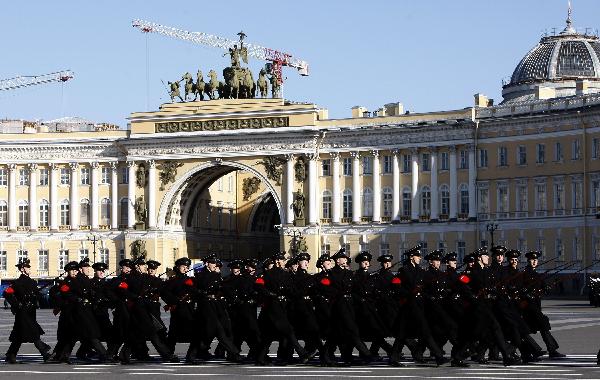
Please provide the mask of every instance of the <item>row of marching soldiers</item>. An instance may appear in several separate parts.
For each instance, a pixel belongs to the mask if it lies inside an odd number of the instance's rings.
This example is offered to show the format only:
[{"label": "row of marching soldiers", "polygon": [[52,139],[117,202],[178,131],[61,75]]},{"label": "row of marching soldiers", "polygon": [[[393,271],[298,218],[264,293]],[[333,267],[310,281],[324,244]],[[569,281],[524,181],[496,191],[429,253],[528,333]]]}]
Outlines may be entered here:
[{"label": "row of marching soldiers", "polygon": [[[311,257],[303,252],[287,261],[284,253],[274,255],[259,266],[255,260],[235,260],[228,265],[232,273],[224,279],[221,274],[221,261],[214,255],[203,258],[204,267],[190,276],[191,260],[182,257],[175,262],[173,275],[164,282],[158,272],[159,262],[122,259],[120,275],[106,280],[106,265],[102,263],[72,262],[65,266],[66,275],[49,290],[58,318],[57,343],[53,350],[39,339],[44,332],[35,320],[37,283],[29,277],[29,261],[17,265],[22,274],[4,293],[16,318],[5,360],[14,364],[21,343],[32,342],[48,362],[69,362],[76,342],[81,343],[76,355],[77,359],[122,362],[150,360],[147,342],[151,343],[164,361],[179,362],[174,353],[177,343],[190,343],[184,361],[195,364],[216,356],[234,362],[251,361],[263,366],[271,361],[268,355],[272,343],[278,341],[277,361],[282,365],[293,362],[306,363],[317,357],[323,366],[381,361],[380,353],[385,352],[389,365],[402,366],[403,350],[406,345],[414,362],[423,363],[428,359],[440,365],[450,362],[452,366],[465,367],[469,358],[481,364],[500,359],[506,365],[538,361],[545,353],[530,334],[540,332],[550,358],[563,358],[551,333],[548,319],[542,312],[540,299],[546,289],[545,276],[537,271],[539,252],[526,253],[528,265],[522,272],[518,268],[520,252],[497,245],[489,251],[483,247],[464,258],[464,270],[457,266],[457,253],[444,254],[437,250],[426,255],[427,269],[422,268],[420,246],[407,250],[401,270],[394,271],[393,255],[378,256],[379,269],[371,270],[372,254],[363,251],[354,258],[359,269],[350,271],[349,257],[343,249],[332,255],[321,255],[316,262],[319,273],[311,274],[307,271]],[[168,330],[161,318],[161,298],[170,317]],[[239,355],[244,342],[250,347],[246,358]],[[448,359],[442,348],[449,342],[452,347]],[[209,352],[214,338],[219,342],[213,354]],[[355,348],[360,357],[352,356]],[[428,348],[430,357],[423,356]]]}]

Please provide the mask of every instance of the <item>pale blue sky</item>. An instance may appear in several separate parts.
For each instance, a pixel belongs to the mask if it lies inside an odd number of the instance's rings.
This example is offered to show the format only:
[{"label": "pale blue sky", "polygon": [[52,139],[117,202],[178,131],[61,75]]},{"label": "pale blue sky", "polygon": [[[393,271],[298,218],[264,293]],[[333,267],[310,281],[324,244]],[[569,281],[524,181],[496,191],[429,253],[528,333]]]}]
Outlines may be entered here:
[{"label": "pale blue sky", "polygon": [[[510,75],[519,61],[538,41],[543,31],[565,27],[567,0],[450,0],[343,1],[339,0],[269,1],[156,1],[152,0],[68,1],[0,1],[2,16],[0,26],[1,45],[0,78],[52,72],[62,69],[72,69],[77,77],[65,85],[62,98],[60,83],[0,93],[0,118],[51,119],[63,116],[78,116],[100,122],[112,122],[124,127],[129,113],[146,110],[145,36],[130,25],[133,18],[140,18],[192,31],[201,31],[235,39],[240,29],[246,33],[248,42],[285,51],[310,62],[311,76],[302,78],[292,69],[284,69],[287,79],[283,95],[289,100],[313,102],[330,110],[330,117],[349,117],[352,105],[363,105],[372,110],[386,103],[400,101],[411,111],[423,112],[461,108],[472,105],[474,93],[481,92],[499,101],[502,79]],[[182,72],[215,69],[219,74],[229,62],[223,51],[151,34],[149,38],[150,54],[150,108],[155,109],[169,98],[160,80],[180,79]],[[596,0],[574,0],[574,25],[578,28],[600,28],[600,2]],[[256,72],[264,63],[253,59],[249,65]]]}]

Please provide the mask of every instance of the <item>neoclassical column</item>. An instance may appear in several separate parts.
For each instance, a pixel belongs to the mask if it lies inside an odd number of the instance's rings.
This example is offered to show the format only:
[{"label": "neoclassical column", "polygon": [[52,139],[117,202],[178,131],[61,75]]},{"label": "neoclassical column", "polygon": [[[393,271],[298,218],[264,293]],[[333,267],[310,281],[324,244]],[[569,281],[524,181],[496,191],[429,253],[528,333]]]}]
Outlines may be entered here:
[{"label": "neoclassical column", "polygon": [[110,162],[111,172],[111,229],[118,229],[118,220],[119,222],[118,213],[118,207],[119,203],[118,198],[118,183],[117,168],[118,170],[117,162]]},{"label": "neoclassical column", "polygon": [[360,176],[360,161],[359,163],[360,156],[360,152],[350,152],[352,159],[353,157],[352,170],[352,190],[353,194],[352,211],[352,223],[360,223],[361,219],[361,199]]},{"label": "neoclassical column", "polygon": [[430,221],[437,221],[439,218],[439,206],[438,183],[438,177],[437,148],[433,146],[430,150],[430,157],[431,163],[430,167],[431,171],[430,175],[431,179],[431,212]]},{"label": "neoclassical column", "polygon": [[381,185],[380,168],[380,164],[379,151],[375,150],[371,153],[373,154],[373,169],[372,173],[373,183],[373,214],[372,221],[376,223],[381,223]]},{"label": "neoclassical column", "polygon": [[286,222],[288,225],[292,225],[294,221],[293,203],[294,178],[295,174],[294,169],[294,155],[289,154],[285,156],[287,160],[286,162],[285,181],[286,185],[285,188],[286,194],[285,198],[286,202],[285,211]]},{"label": "neoclassical column", "polygon": [[418,153],[417,149],[411,149],[411,165],[412,173],[411,184],[412,182],[411,191],[412,200],[411,205],[411,218],[414,222],[419,220],[419,213],[420,209],[419,204],[419,168]]},{"label": "neoclassical column", "polygon": [[91,210],[91,226],[92,230],[97,230],[99,227],[99,170],[100,170],[98,162],[91,162],[91,200],[90,204]]},{"label": "neoclassical column", "polygon": [[475,146],[470,144],[468,154],[468,163],[469,167],[468,172],[468,181],[469,203],[469,212],[468,214],[469,220],[475,220],[477,215],[476,204],[476,173],[475,150]]},{"label": "neoclassical column", "polygon": [[49,166],[50,173],[50,229],[54,231],[59,230],[59,214],[58,189],[59,179],[58,175],[59,169],[58,165],[52,162]]},{"label": "neoclassical column", "polygon": [[70,187],[70,220],[71,230],[75,230],[79,229],[79,190],[78,175],[79,163],[70,163],[69,165],[71,170]]},{"label": "neoclassical column", "polygon": [[393,188],[392,209],[392,218],[393,222],[398,222],[400,218],[400,210],[401,188],[400,179],[399,154],[399,149],[392,150],[393,155],[392,158],[393,162],[392,173]]},{"label": "neoclassical column", "polygon": [[136,184],[135,171],[135,166],[136,166],[134,161],[127,161],[128,175],[128,209],[127,213],[128,219],[128,228],[132,229],[135,225],[135,214],[134,205],[136,200],[135,197],[135,188]]},{"label": "neoclassical column", "polygon": [[457,209],[458,205],[457,198],[457,169],[456,150],[456,146],[451,146],[450,149],[449,160],[450,174],[449,172],[450,178],[449,184],[450,190],[450,211],[449,217],[450,221],[457,221]]},{"label": "neoclassical column", "polygon": [[9,228],[11,231],[15,231],[17,228],[17,205],[16,192],[17,180],[16,176],[17,172],[17,168],[16,164],[8,164],[9,174],[9,192],[8,196],[9,200],[8,210]]},{"label": "neoclassical column", "polygon": [[154,160],[149,160],[148,163],[148,226],[149,229],[156,229],[156,164]]},{"label": "neoclassical column", "polygon": [[315,154],[311,154],[309,157],[309,167],[308,180],[309,192],[309,207],[308,220],[311,225],[316,225],[318,222],[318,208],[319,200],[318,193],[319,195],[318,184],[317,162],[319,157]]},{"label": "neoclassical column", "polygon": [[38,164],[34,163],[28,164],[29,176],[29,218],[30,230],[35,231],[38,227],[39,212],[37,198],[37,174]]},{"label": "neoclassical column", "polygon": [[332,159],[332,180],[333,184],[332,193],[332,222],[337,224],[341,222],[341,199],[340,176],[340,157],[338,152],[331,152],[330,155]]}]

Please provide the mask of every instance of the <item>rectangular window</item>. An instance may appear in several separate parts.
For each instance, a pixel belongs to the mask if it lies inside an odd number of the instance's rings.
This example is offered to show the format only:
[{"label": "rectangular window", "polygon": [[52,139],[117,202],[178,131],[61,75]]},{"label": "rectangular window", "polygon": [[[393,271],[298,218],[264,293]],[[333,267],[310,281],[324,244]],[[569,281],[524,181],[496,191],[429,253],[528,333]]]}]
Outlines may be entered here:
[{"label": "rectangular window", "polygon": [[48,271],[49,250],[39,250],[38,253],[38,271]]},{"label": "rectangular window", "polygon": [[64,270],[64,266],[68,263],[69,257],[69,251],[67,250],[59,250],[58,261],[58,267],[60,271],[63,271]]},{"label": "rectangular window", "polygon": [[562,161],[563,159],[563,157],[562,146],[560,142],[556,142],[555,145],[555,155],[554,160],[557,161]]},{"label": "rectangular window", "polygon": [[440,155],[440,169],[443,170],[449,170],[449,156],[448,152],[441,152]]},{"label": "rectangular window", "polygon": [[70,225],[70,210],[69,203],[63,202],[60,206],[60,211],[61,225],[65,226]]},{"label": "rectangular window", "polygon": [[69,185],[70,183],[70,169],[68,168],[61,168],[60,171],[60,181],[61,185]]},{"label": "rectangular window", "polygon": [[430,171],[430,154],[428,153],[422,153],[421,158],[421,170],[424,172]]},{"label": "rectangular window", "polygon": [[18,226],[20,227],[24,227],[29,226],[29,208],[28,204],[24,204],[22,203],[18,205]]},{"label": "rectangular window", "polygon": [[411,215],[412,197],[410,191],[405,191],[404,193],[403,191],[402,204],[403,204],[402,215],[405,217],[410,217]]},{"label": "rectangular window", "polygon": [[17,250],[17,263],[24,261],[27,257],[28,259],[28,251],[26,250]]},{"label": "rectangular window", "polygon": [[4,227],[8,226],[8,206],[6,202],[7,201],[0,201],[0,227]]},{"label": "rectangular window", "polygon": [[599,208],[600,206],[600,180],[593,180],[592,183],[591,205],[591,207]]},{"label": "rectangular window", "polygon": [[346,176],[351,176],[352,174],[352,158],[343,158],[343,175]]},{"label": "rectangular window", "polygon": [[545,244],[545,240],[543,237],[539,237],[537,240],[537,250],[542,253],[542,257],[544,257],[546,253],[545,248],[546,250]]},{"label": "rectangular window", "polygon": [[554,208],[556,211],[560,211],[564,210],[565,206],[564,197],[565,196],[564,191],[564,184],[562,183],[557,183],[554,185],[555,199]]},{"label": "rectangular window", "polygon": [[111,182],[111,168],[109,167],[102,167],[101,170],[101,184],[110,184]]},{"label": "rectangular window", "polygon": [[331,250],[330,248],[330,244],[322,244],[321,247],[321,256],[325,255],[329,255]]},{"label": "rectangular window", "polygon": [[22,186],[28,186],[29,184],[29,175],[28,170],[24,169],[20,169],[19,172],[19,185]]},{"label": "rectangular window", "polygon": [[233,189],[234,177],[235,176],[231,175],[228,178],[228,191],[229,193],[233,193]]},{"label": "rectangular window", "polygon": [[322,197],[322,218],[326,219],[330,219],[331,218],[332,198],[331,193],[328,191],[324,191]]},{"label": "rectangular window", "polygon": [[120,175],[121,180],[120,184],[128,184],[129,180],[129,173],[127,165],[120,168],[121,177]]},{"label": "rectangular window", "polygon": [[361,252],[364,251],[369,251],[369,242],[360,242],[359,245],[359,249]]},{"label": "rectangular window", "polygon": [[508,188],[506,185],[499,185],[497,189],[498,191],[498,197],[497,212],[500,213],[506,213],[509,211],[509,207]]},{"label": "rectangular window", "polygon": [[517,208],[516,211],[521,212],[527,212],[528,210],[527,195],[527,191],[528,189],[526,185],[519,185],[516,189],[516,195],[517,205],[516,203]]},{"label": "rectangular window", "polygon": [[527,164],[527,160],[526,147],[522,145],[518,147],[518,164],[521,165],[525,165]]},{"label": "rectangular window", "polygon": [[331,160],[329,159],[324,159],[320,162],[322,162],[322,176],[330,176],[331,174]]},{"label": "rectangular window", "polygon": [[519,238],[517,241],[517,249],[522,252],[526,252],[527,250],[527,240],[524,238]]},{"label": "rectangular window", "polygon": [[508,155],[507,148],[505,147],[499,147],[498,150],[498,155],[499,153],[498,160],[498,164],[501,168],[502,167],[508,166]]},{"label": "rectangular window", "polygon": [[39,206],[39,225],[43,227],[47,227],[49,224],[49,203],[46,201],[42,201]]},{"label": "rectangular window", "polygon": [[557,259],[560,260],[563,258],[564,250],[564,244],[562,239],[560,238],[556,238],[555,245],[555,251]]},{"label": "rectangular window", "polygon": [[478,159],[479,157],[478,163],[480,168],[484,168],[488,167],[488,154],[487,149],[479,149]]},{"label": "rectangular window", "polygon": [[88,168],[82,168],[80,173],[81,181],[81,185],[89,185],[90,183],[90,169]]},{"label": "rectangular window", "polygon": [[109,263],[109,250],[106,248],[104,248],[99,250],[100,256],[100,262],[102,262],[108,265]]},{"label": "rectangular window", "polygon": [[479,191],[479,212],[485,214],[489,213],[489,189],[487,188],[480,188]]},{"label": "rectangular window", "polygon": [[409,154],[405,154],[401,157],[403,157],[403,161],[402,170],[403,173],[407,173],[411,172],[411,155]]},{"label": "rectangular window", "polygon": [[351,256],[351,247],[350,243],[345,243],[341,245],[342,246],[340,247],[345,249],[345,253],[349,256]]},{"label": "rectangular window", "polygon": [[459,241],[457,241],[457,260],[462,263],[464,259],[466,252],[466,242],[461,240]]},{"label": "rectangular window", "polygon": [[223,192],[223,179],[222,177],[217,180],[217,185],[218,191]]},{"label": "rectangular window", "polygon": [[388,155],[384,155],[386,156],[383,156],[383,174],[387,174],[392,173],[393,169],[393,163],[392,156]]},{"label": "rectangular window", "polygon": [[3,250],[1,251],[0,252],[0,271],[4,271],[3,272],[7,271],[7,252]]},{"label": "rectangular window", "polygon": [[363,158],[363,174],[367,174],[369,175],[373,173],[373,157],[366,156],[364,157]]},{"label": "rectangular window", "polygon": [[89,250],[87,249],[80,249],[79,252],[79,261],[81,261],[89,257]]},{"label": "rectangular window", "polygon": [[459,168],[462,169],[467,169],[468,167],[468,151],[464,150],[460,150],[459,155],[460,160],[459,161]]},{"label": "rectangular window", "polygon": [[8,174],[6,169],[2,168],[0,168],[0,186],[8,186]]},{"label": "rectangular window", "polygon": [[600,158],[600,139],[598,138],[593,138],[592,141],[592,158],[596,159]]},{"label": "rectangular window", "polygon": [[583,187],[583,183],[578,181],[576,182],[572,182],[572,213],[575,214],[581,214],[582,212],[583,204],[582,191]]},{"label": "rectangular window", "polygon": [[382,255],[386,255],[390,253],[390,247],[389,243],[381,243],[380,246],[380,256]]},{"label": "rectangular window", "polygon": [[541,164],[543,164],[545,161],[545,144],[537,144],[536,147],[536,163]]},{"label": "rectangular window", "polygon": [[579,138],[572,141],[572,160],[579,160],[581,156],[581,146]]},{"label": "rectangular window", "polygon": [[547,209],[546,185],[547,184],[537,184],[535,188],[536,196],[535,202],[536,206],[536,211],[546,211]]},{"label": "rectangular window", "polygon": [[595,236],[593,246],[594,258],[595,260],[599,260],[600,258],[600,238]]},{"label": "rectangular window", "polygon": [[573,260],[581,261],[582,259],[581,241],[580,241],[579,237],[575,236],[573,240]]},{"label": "rectangular window", "polygon": [[125,250],[123,249],[119,249],[119,262],[124,259],[125,259]]},{"label": "rectangular window", "polygon": [[48,186],[49,180],[49,174],[48,169],[40,169],[39,172],[39,186]]}]

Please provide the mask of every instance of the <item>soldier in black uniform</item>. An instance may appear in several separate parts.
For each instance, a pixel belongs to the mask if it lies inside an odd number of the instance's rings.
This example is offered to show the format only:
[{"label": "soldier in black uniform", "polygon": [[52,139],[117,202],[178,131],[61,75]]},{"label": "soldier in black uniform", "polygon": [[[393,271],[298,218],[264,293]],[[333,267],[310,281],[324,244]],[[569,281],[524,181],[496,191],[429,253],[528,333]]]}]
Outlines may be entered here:
[{"label": "soldier in black uniform", "polygon": [[41,341],[40,337],[45,333],[36,320],[36,311],[38,304],[39,291],[36,281],[30,278],[30,261],[26,258],[18,263],[16,266],[21,274],[3,293],[4,298],[10,305],[11,311],[15,316],[15,321],[9,339],[11,343],[6,353],[5,362],[13,364],[17,363],[16,357],[22,343],[33,343],[40,353],[45,361],[49,358],[49,354],[50,346]]},{"label": "soldier in black uniform", "polygon": [[522,275],[522,292],[519,304],[524,318],[530,328],[533,332],[539,331],[542,338],[547,348],[550,359],[561,359],[566,356],[558,351],[559,345],[550,332],[551,326],[548,317],[543,313],[541,303],[541,297],[547,290],[543,275],[537,272],[538,260],[540,256],[540,252],[532,251],[526,254],[528,263]]},{"label": "soldier in black uniform", "polygon": [[359,264],[359,268],[354,273],[354,278],[352,284],[352,293],[357,321],[362,340],[372,342],[370,353],[372,357],[378,357],[379,348],[383,347],[389,357],[392,349],[391,345],[385,341],[387,334],[387,329],[376,307],[377,304],[375,287],[376,287],[375,277],[369,271],[372,255],[366,251],[362,251],[355,258],[355,262]]},{"label": "soldier in black uniform", "polygon": [[446,307],[446,302],[450,294],[450,290],[448,274],[453,272],[443,272],[440,270],[443,252],[440,250],[434,250],[424,257],[429,263],[429,268],[424,272],[423,287],[424,309],[427,320],[431,327],[434,338],[439,347],[443,347],[448,340],[452,343],[451,359],[452,357],[451,365],[457,367],[467,367],[468,365],[464,363],[466,342],[465,337],[459,335],[459,325],[448,312]]},{"label": "soldier in black uniform", "polygon": [[[384,337],[393,337],[392,328],[399,312],[399,306],[397,302],[394,302],[391,283],[394,276],[391,269],[393,258],[392,254],[383,254],[376,259],[380,264],[380,269],[370,275],[374,284],[373,293],[376,309],[383,326]],[[370,352],[376,358],[379,354],[380,344],[377,342],[373,342],[370,348]],[[390,353],[391,346],[386,348],[386,352]]]},{"label": "soldier in black uniform", "polygon": [[354,275],[352,271],[348,269],[348,263],[349,257],[343,248],[331,257],[335,260],[336,265],[330,272],[330,276],[331,286],[335,289],[336,293],[333,302],[332,316],[333,320],[333,330],[342,355],[342,361],[346,364],[351,364],[353,347],[357,349],[363,362],[368,363],[372,361],[373,357],[365,344],[361,338],[354,308],[352,293],[354,279]]},{"label": "soldier in black uniform", "polygon": [[315,309],[315,313],[319,328],[320,336],[325,342],[324,352],[321,358],[321,364],[326,365],[334,365],[335,361],[335,351],[337,344],[332,326],[335,322],[333,319],[333,305],[336,294],[336,290],[332,285],[330,277],[331,271],[335,265],[330,255],[324,254],[317,259],[316,266],[320,271],[313,276],[314,283],[313,298]]},{"label": "soldier in black uniform", "polygon": [[396,277],[398,279],[404,301],[402,320],[402,326],[397,327],[396,338],[394,345],[392,359],[392,364],[397,364],[397,356],[404,345],[407,339],[411,334],[415,334],[425,345],[429,349],[431,354],[435,359],[437,365],[441,365],[447,363],[448,359],[444,358],[443,352],[438,345],[433,337],[429,324],[425,318],[423,298],[424,274],[425,271],[420,267],[421,255],[420,246],[416,246],[403,254],[409,258]]},{"label": "soldier in black uniform", "polygon": [[259,287],[259,295],[264,306],[261,310],[259,317],[259,324],[262,340],[261,349],[257,357],[257,364],[262,365],[266,364],[266,357],[272,341],[277,340],[285,340],[284,344],[288,344],[292,346],[298,354],[302,363],[306,363],[316,355],[317,351],[308,352],[299,344],[294,331],[287,314],[287,307],[292,291],[290,274],[283,269],[285,264],[285,253],[280,253],[272,256],[273,267],[264,271],[262,277],[257,278],[257,284]]}]

